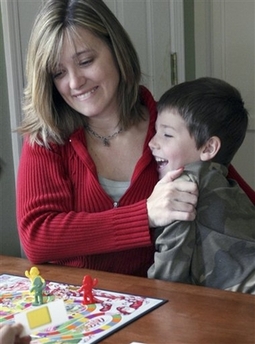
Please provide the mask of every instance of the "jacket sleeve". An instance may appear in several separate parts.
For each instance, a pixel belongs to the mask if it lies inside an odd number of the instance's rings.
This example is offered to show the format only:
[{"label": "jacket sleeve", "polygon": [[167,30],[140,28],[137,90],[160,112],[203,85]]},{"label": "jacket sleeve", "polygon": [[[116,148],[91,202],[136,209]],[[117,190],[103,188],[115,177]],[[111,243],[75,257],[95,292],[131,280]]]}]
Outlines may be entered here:
[{"label": "jacket sleeve", "polygon": [[[176,221],[163,228],[157,228],[155,233],[156,237],[155,244],[154,263],[148,270],[148,277],[151,278],[160,279],[170,281],[186,283],[191,283],[191,263],[195,244],[196,232],[196,221],[189,222],[187,221]],[[183,180],[197,182],[196,178],[191,174],[184,173],[177,179]]]},{"label": "jacket sleeve", "polygon": [[156,238],[156,248],[154,256],[154,264],[148,269],[148,277],[151,278],[160,279],[170,281],[186,283],[191,283],[190,276],[190,269],[192,256],[194,248],[195,234],[194,222],[176,221],[163,229],[162,233]]}]

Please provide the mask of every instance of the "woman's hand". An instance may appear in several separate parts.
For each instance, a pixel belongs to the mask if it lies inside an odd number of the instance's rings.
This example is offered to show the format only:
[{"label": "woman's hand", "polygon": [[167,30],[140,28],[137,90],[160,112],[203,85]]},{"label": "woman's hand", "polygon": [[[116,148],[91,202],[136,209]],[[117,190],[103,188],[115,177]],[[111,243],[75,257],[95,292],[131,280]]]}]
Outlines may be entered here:
[{"label": "woman's hand", "polygon": [[0,344],[27,344],[31,342],[31,340],[30,336],[20,337],[21,334],[23,330],[23,326],[20,324],[15,324],[11,325],[0,325]]},{"label": "woman's hand", "polygon": [[147,208],[150,228],[155,227],[165,226],[170,223],[177,220],[182,221],[191,221],[195,219],[196,213],[196,207],[198,196],[198,189],[196,184],[192,182],[180,180],[174,180],[182,174],[183,170],[182,168],[175,171],[169,172],[157,183],[151,195],[147,200]]}]

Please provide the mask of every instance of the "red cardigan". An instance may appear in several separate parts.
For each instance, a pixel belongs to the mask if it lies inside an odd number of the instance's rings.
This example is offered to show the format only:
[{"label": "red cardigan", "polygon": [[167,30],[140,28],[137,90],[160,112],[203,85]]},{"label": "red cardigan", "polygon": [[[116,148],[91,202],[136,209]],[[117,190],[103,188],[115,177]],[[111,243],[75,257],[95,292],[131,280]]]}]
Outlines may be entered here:
[{"label": "red cardigan", "polygon": [[87,151],[85,137],[83,129],[76,131],[65,145],[54,145],[51,150],[37,145],[33,147],[26,142],[24,143],[19,166],[17,188],[17,218],[19,234],[26,254],[29,260],[35,264],[50,262],[67,265],[134,275],[146,276],[147,270],[153,261],[154,248],[151,241],[147,213],[146,200],[153,190],[158,178],[155,162],[148,147],[148,143],[154,132],[156,116],[156,103],[148,90],[142,87],[142,100],[150,112],[150,123],[144,147],[143,155],[138,162],[132,178],[130,187],[120,200],[119,205],[116,209],[112,200],[104,191],[99,184],[95,166]]},{"label": "red cardigan", "polygon": [[233,179],[237,181],[239,185],[245,192],[248,196],[254,205],[255,205],[255,192],[244,180],[235,169],[231,164],[229,167],[228,179]]},{"label": "red cardigan", "polygon": [[[65,145],[53,145],[51,150],[37,145],[33,147],[26,142],[23,147],[18,174],[17,193],[17,218],[19,234],[26,254],[29,260],[35,264],[47,262],[53,262],[60,264],[141,276],[146,276],[147,270],[153,261],[154,247],[151,242],[147,214],[146,201],[158,179],[155,162],[148,147],[148,142],[154,134],[154,126],[156,118],[156,104],[148,90],[142,87],[142,100],[149,110],[150,114],[150,124],[142,156],[135,169],[130,186],[119,202],[119,206],[115,208],[111,199],[99,185],[95,166],[87,151],[85,137],[82,129],[76,131]],[[251,199],[255,205],[255,193],[241,178],[231,166],[230,176],[237,180]]]}]

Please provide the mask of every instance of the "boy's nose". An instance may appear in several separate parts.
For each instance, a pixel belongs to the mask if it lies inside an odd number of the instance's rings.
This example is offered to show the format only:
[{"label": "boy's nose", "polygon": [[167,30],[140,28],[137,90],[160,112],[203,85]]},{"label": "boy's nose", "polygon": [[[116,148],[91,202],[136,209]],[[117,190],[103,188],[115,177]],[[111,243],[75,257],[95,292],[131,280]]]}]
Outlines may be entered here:
[{"label": "boy's nose", "polygon": [[149,144],[149,148],[152,150],[158,148],[158,146],[157,142],[155,138],[155,136],[150,140]]}]

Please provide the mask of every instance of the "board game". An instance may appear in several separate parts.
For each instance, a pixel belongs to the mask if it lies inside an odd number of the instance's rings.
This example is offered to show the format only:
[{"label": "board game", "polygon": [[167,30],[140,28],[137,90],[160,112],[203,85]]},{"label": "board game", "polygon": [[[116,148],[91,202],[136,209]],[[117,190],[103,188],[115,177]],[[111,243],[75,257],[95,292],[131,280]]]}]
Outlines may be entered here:
[{"label": "board game", "polygon": [[[88,304],[83,304],[83,294],[80,286],[59,283],[52,281],[45,281],[45,287],[43,293],[43,305],[55,305],[59,300],[63,300],[68,320],[57,326],[47,326],[41,331],[35,330],[31,330],[32,344],[38,344],[42,343],[49,344],[75,344],[88,343],[92,344],[100,342],[104,338],[132,322],[166,302],[166,300],[116,292],[93,288],[93,296],[96,300],[96,303]],[[0,323],[13,323],[16,316],[37,312],[37,306],[33,306],[34,294],[30,291],[31,287],[31,281],[25,277],[4,274],[0,276]],[[34,321],[42,321],[42,319],[35,316]]]}]

